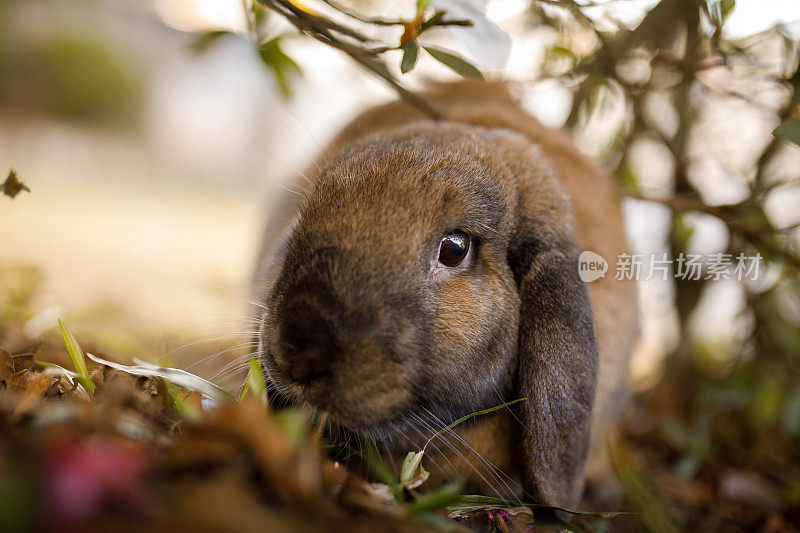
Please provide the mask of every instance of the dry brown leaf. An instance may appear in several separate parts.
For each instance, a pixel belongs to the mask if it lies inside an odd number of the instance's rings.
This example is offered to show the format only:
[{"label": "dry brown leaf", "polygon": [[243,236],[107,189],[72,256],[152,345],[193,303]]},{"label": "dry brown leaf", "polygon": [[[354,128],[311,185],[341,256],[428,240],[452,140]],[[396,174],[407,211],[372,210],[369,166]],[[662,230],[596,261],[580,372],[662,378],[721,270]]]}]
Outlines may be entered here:
[{"label": "dry brown leaf", "polygon": [[30,188],[18,179],[17,173],[13,169],[10,170],[4,183],[0,184],[0,190],[7,196],[13,199],[22,191],[30,192]]},{"label": "dry brown leaf", "polygon": [[13,419],[18,419],[36,407],[42,400],[50,387],[56,383],[60,378],[41,373],[32,375],[26,380],[22,396],[17,405],[12,416]]},{"label": "dry brown leaf", "polygon": [[13,369],[13,362],[10,353],[0,346],[0,388],[9,388],[14,374]]},{"label": "dry brown leaf", "polygon": [[351,474],[348,478],[339,495],[339,503],[348,508],[356,511],[389,516],[400,516],[405,513],[404,509],[398,505],[389,487],[378,483],[369,483],[357,476]]}]

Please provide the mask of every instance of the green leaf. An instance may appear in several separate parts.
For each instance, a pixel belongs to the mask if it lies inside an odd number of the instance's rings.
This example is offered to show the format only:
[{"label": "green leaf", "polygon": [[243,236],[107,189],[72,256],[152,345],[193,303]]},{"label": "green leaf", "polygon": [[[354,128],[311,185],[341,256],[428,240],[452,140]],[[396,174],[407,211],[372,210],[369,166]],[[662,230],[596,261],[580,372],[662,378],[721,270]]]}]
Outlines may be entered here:
[{"label": "green leaf", "polygon": [[684,250],[695,233],[695,226],[690,222],[685,213],[675,213],[673,216],[673,221],[672,232],[674,241]]},{"label": "green leaf", "polygon": [[449,519],[434,512],[421,512],[413,516],[416,521],[421,523],[430,529],[447,532],[471,533],[474,531],[454,520]]},{"label": "green leaf", "polygon": [[383,460],[374,443],[366,443],[361,452],[362,458],[367,467],[377,479],[387,485],[393,486],[397,484],[397,480],[393,472]]},{"label": "green leaf", "polygon": [[432,46],[424,45],[423,48],[435,59],[446,66],[465,77],[482,80],[483,76],[479,70],[465,59],[451,52]]},{"label": "green leaf", "polygon": [[284,409],[274,414],[274,418],[277,424],[283,429],[287,436],[291,446],[295,449],[300,449],[305,445],[308,428],[308,420],[299,410],[293,409]]},{"label": "green leaf", "polygon": [[411,513],[418,513],[442,509],[459,500],[460,494],[464,485],[459,482],[449,482],[421,495],[417,500],[408,504],[408,508]]},{"label": "green leaf", "polygon": [[418,35],[419,35],[435,26],[440,24],[443,19],[445,15],[445,11],[437,11],[427,20],[422,23],[419,30]]},{"label": "green leaf", "polygon": [[286,97],[291,96],[291,92],[290,78],[302,73],[301,69],[293,59],[284,53],[281,47],[281,40],[284,36],[278,36],[259,46],[259,56],[263,63],[273,72],[281,92]]},{"label": "green leaf", "polygon": [[[501,509],[519,507],[521,503],[517,500],[508,500],[500,498],[478,495],[462,495],[447,506],[450,511],[458,510]],[[582,516],[598,518],[609,518],[628,513],[622,512],[591,512],[571,509],[548,505],[523,502],[522,505],[533,510],[546,511],[559,511],[578,516]]]},{"label": "green leaf", "polygon": [[257,2],[253,2],[251,7],[251,11],[254,15],[257,26],[262,26],[266,20],[269,13],[267,9],[263,6]]},{"label": "green leaf", "polygon": [[260,401],[266,405],[266,380],[258,357],[252,357],[249,362],[249,370],[246,381],[239,396],[239,400],[242,401],[248,392],[252,392]]},{"label": "green leaf", "polygon": [[191,46],[191,51],[195,54],[200,54],[205,52],[213,43],[217,42],[220,38],[228,36],[235,36],[234,32],[223,30],[218,30],[204,33],[197,37],[197,38]]},{"label": "green leaf", "polygon": [[187,394],[183,389],[176,385],[166,382],[166,388],[167,394],[172,405],[175,409],[183,415],[186,420],[193,422],[199,422],[201,418],[201,411],[193,404],[187,400]]},{"label": "green leaf", "polygon": [[555,56],[565,56],[574,59],[576,55],[570,49],[563,46],[554,46],[550,51],[551,54]]},{"label": "green leaf", "polygon": [[625,164],[619,171],[619,180],[625,190],[634,193],[639,193],[641,190],[638,175],[631,169],[630,165]]},{"label": "green leaf", "polygon": [[774,136],[796,144],[800,146],[800,120],[792,119],[781,124],[772,132]]},{"label": "green leaf", "polygon": [[720,0],[720,11],[723,23],[727,18],[733,10],[735,8],[736,0]]},{"label": "green leaf", "polygon": [[416,8],[417,14],[420,14],[424,12],[429,7],[430,1],[431,0],[417,0],[416,3]]},{"label": "green leaf", "polygon": [[403,54],[400,66],[402,74],[404,74],[412,70],[417,62],[419,46],[415,39],[410,39],[402,46]]},{"label": "green leaf", "polygon": [[413,478],[420,463],[423,455],[423,451],[416,452],[410,451],[406,457],[401,468],[400,479],[400,483],[406,483]]},{"label": "green leaf", "polygon": [[423,453],[432,440],[469,419],[479,415],[488,414],[509,406],[527,400],[527,398],[521,398],[496,406],[472,413],[464,416],[458,419],[437,432],[429,438],[420,453]]},{"label": "green leaf", "polygon": [[78,374],[78,382],[90,393],[94,391],[95,387],[94,383],[91,381],[86,363],[84,354],[77,341],[66,325],[63,320],[59,318],[58,322],[61,335],[69,356]]}]

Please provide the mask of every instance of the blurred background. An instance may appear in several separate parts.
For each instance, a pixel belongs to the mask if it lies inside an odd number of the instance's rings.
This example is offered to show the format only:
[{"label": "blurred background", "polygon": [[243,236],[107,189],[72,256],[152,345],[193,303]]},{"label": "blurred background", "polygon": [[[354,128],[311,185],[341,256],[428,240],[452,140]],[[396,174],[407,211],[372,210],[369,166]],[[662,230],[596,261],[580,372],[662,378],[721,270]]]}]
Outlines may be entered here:
[{"label": "blurred background", "polygon": [[[757,280],[640,280],[643,340],[631,367],[631,382],[638,396],[626,427],[627,444],[618,455],[617,473],[633,504],[653,509],[651,529],[712,515],[743,527],[783,529],[800,506],[800,255],[800,129],[792,130],[800,113],[800,3],[795,0],[532,0],[432,0],[431,9],[474,20],[474,27],[435,27],[419,39],[457,51],[489,77],[511,79],[528,110],[547,126],[570,128],[581,149],[614,172],[626,194],[625,213],[633,251],[657,254],[760,253],[765,259]],[[7,346],[38,338],[64,316],[80,338],[92,340],[116,357],[163,358],[184,366],[220,352],[208,376],[223,379],[225,363],[246,352],[249,282],[263,226],[273,200],[287,189],[330,137],[360,109],[398,97],[395,90],[345,54],[302,35],[279,14],[238,0],[0,0],[0,171],[14,170],[32,191],[0,200],[0,318],[21,324],[0,340]],[[292,3],[304,14],[329,16],[397,49],[404,27],[372,24],[347,16],[348,9],[368,17],[414,19],[415,2],[358,0],[341,5]],[[423,53],[412,73],[400,75],[401,49],[375,54],[392,79],[414,90],[429,80],[456,79],[454,72]],[[782,139],[771,133],[784,123]]]}]

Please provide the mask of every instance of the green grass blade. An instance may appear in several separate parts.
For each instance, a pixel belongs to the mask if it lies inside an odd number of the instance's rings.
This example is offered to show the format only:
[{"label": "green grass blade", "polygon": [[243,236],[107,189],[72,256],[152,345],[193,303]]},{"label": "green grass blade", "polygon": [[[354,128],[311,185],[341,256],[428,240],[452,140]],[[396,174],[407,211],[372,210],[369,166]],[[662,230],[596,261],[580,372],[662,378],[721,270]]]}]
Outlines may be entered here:
[{"label": "green grass blade", "polygon": [[457,482],[449,482],[421,495],[418,499],[408,504],[408,508],[411,513],[418,513],[437,510],[445,508],[459,499],[464,484]]},{"label": "green grass blade", "polygon": [[249,370],[247,378],[248,390],[257,397],[262,403],[266,404],[266,380],[258,357],[252,357],[249,362]]},{"label": "green grass blade", "polygon": [[375,444],[371,442],[366,442],[361,452],[361,456],[369,471],[380,481],[387,485],[393,487],[397,485],[397,480],[393,472],[380,455]]},{"label": "green grass blade", "polygon": [[78,380],[81,385],[90,393],[94,391],[95,387],[94,383],[91,381],[86,363],[84,354],[77,341],[64,322],[60,317],[58,323],[62,338],[69,356],[79,376]]},{"label": "green grass blade", "polygon": [[245,398],[249,390],[249,381],[246,380],[242,387],[238,396],[238,399],[241,403]]},{"label": "green grass blade", "polygon": [[457,426],[467,420],[476,416],[491,413],[514,404],[527,400],[527,398],[521,398],[496,406],[472,413],[471,413],[460,418],[438,431],[431,437],[427,441],[422,450],[423,453],[432,440]]},{"label": "green grass blade", "polygon": [[289,442],[293,449],[298,450],[302,449],[305,445],[307,441],[308,427],[308,419],[303,413],[295,409],[284,409],[274,413],[273,418],[278,425],[282,428]]},{"label": "green grass blade", "polygon": [[472,533],[474,531],[455,521],[440,515],[434,512],[421,512],[414,515],[415,520],[421,523],[430,529],[446,532]]},{"label": "green grass blade", "polygon": [[[461,495],[458,500],[448,506],[449,511],[475,509],[473,510],[486,509],[515,508],[521,506],[519,501],[479,495]],[[534,510],[545,511],[561,511],[572,515],[596,518],[611,518],[623,514],[629,514],[625,512],[592,512],[572,509],[542,504],[528,503],[524,502],[521,504]]]}]

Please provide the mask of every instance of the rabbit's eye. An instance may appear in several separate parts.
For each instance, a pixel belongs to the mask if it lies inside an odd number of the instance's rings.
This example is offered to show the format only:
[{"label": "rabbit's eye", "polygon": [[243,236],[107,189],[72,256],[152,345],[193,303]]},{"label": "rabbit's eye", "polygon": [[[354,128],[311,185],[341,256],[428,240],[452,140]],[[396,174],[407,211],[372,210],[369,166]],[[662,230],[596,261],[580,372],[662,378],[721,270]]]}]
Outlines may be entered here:
[{"label": "rabbit's eye", "polygon": [[441,265],[452,268],[461,264],[467,256],[470,248],[470,238],[466,235],[462,233],[454,233],[446,236],[441,240],[438,260]]}]

